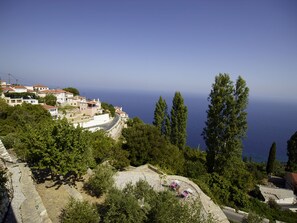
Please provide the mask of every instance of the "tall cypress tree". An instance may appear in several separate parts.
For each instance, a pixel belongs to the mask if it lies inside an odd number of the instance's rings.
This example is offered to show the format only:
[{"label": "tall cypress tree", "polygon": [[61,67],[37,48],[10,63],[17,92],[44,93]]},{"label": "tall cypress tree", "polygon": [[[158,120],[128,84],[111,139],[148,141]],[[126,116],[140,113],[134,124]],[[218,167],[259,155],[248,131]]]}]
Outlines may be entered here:
[{"label": "tall cypress tree", "polygon": [[220,74],[215,78],[215,82],[212,86],[212,90],[208,98],[210,105],[208,106],[206,126],[203,130],[202,135],[205,141],[207,148],[207,166],[209,172],[217,172],[222,174],[233,166],[241,162],[242,146],[242,138],[245,136],[247,127],[247,119],[246,121],[247,113],[245,112],[248,102],[248,94],[249,90],[246,86],[245,82],[240,76],[237,80],[235,87],[228,74]]},{"label": "tall cypress tree", "polygon": [[170,139],[171,143],[177,146],[181,149],[184,149],[186,144],[186,140],[187,134],[186,135],[187,115],[187,108],[184,104],[184,100],[180,92],[175,92],[175,94],[173,100],[171,112],[171,126]]},{"label": "tall cypress tree", "polygon": [[167,107],[166,101],[160,96],[155,108],[154,114],[154,118],[153,125],[157,127],[161,134],[166,135],[169,130],[168,131],[167,126],[166,124],[168,116]]},{"label": "tall cypress tree", "polygon": [[287,167],[286,169],[289,171],[293,172],[297,171],[297,130],[291,137],[288,141],[287,144],[287,154],[288,158]]},{"label": "tall cypress tree", "polygon": [[273,173],[274,169],[274,165],[276,156],[276,144],[274,141],[270,149],[268,158],[266,168],[266,173],[269,174]]}]

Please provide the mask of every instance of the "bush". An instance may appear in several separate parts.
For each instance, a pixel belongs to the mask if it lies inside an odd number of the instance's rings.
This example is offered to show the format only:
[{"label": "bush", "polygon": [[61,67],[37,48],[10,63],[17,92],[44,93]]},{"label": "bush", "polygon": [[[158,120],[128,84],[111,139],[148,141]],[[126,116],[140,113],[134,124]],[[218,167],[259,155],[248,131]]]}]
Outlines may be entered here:
[{"label": "bush", "polygon": [[0,168],[0,200],[2,200],[3,196],[3,195],[7,190],[5,186],[5,185],[8,180],[6,175],[6,171],[1,167]]},{"label": "bush", "polygon": [[9,133],[5,136],[1,137],[1,140],[4,145],[6,149],[10,149],[14,147],[15,143],[18,139],[17,136],[18,138],[18,134],[16,133]]},{"label": "bush", "polygon": [[258,223],[263,221],[263,218],[258,215],[254,213],[249,213],[247,217],[243,219],[243,223]]},{"label": "bush", "polygon": [[114,181],[113,176],[115,172],[114,171],[112,167],[107,165],[98,165],[95,170],[95,171],[94,175],[90,177],[85,186],[85,187],[91,194],[96,196],[98,197],[100,196],[104,193],[108,192],[109,189],[113,187]]},{"label": "bush", "polygon": [[90,204],[86,201],[78,201],[73,198],[71,198],[67,205],[62,211],[60,217],[60,221],[63,223],[74,223],[72,222],[79,223],[98,223],[100,219],[100,217],[96,209],[96,207]]}]

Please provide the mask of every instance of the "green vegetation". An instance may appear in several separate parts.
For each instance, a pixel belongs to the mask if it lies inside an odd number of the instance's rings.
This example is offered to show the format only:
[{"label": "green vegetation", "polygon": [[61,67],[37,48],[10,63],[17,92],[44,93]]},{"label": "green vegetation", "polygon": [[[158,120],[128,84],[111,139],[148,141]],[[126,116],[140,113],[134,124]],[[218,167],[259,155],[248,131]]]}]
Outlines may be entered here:
[{"label": "green vegetation", "polygon": [[273,142],[272,146],[271,146],[268,159],[266,169],[266,173],[269,174],[273,173],[274,171],[274,167],[276,155],[276,144],[277,143]]},{"label": "green vegetation", "polygon": [[202,217],[200,211],[201,211],[201,207],[200,203],[195,202],[191,204],[185,203],[180,203],[177,197],[169,191],[157,192],[144,181],[139,181],[135,185],[129,184],[121,191],[114,189],[108,194],[106,201],[101,207],[100,217],[104,218],[102,222],[125,222],[123,223],[137,222],[141,223],[146,222],[158,222],[162,223],[173,222],[179,222],[183,223],[191,222],[193,223],[212,222],[211,217],[207,220]]},{"label": "green vegetation", "polygon": [[162,135],[155,126],[150,125],[136,122],[133,126],[123,130],[122,134],[126,142],[123,145],[123,149],[129,152],[129,159],[132,165],[137,166],[149,163],[157,165],[174,173],[181,173],[183,168],[184,158],[181,151],[175,146],[170,143],[166,137]]},{"label": "green vegetation", "polygon": [[[244,80],[240,76],[234,85],[228,74],[220,74],[216,78],[209,96],[210,104],[207,113],[206,126],[202,132],[207,148],[206,152],[185,146],[186,133],[187,109],[180,93],[176,91],[173,101],[173,105],[169,117],[165,100],[161,96],[157,102],[154,117],[154,125],[145,124],[138,118],[130,119],[122,133],[122,137],[117,142],[110,138],[102,130],[93,133],[72,126],[66,119],[60,120],[53,120],[48,112],[38,105],[25,104],[12,107],[8,106],[5,101],[0,99],[0,137],[7,148],[14,148],[18,158],[28,162],[38,180],[50,176],[59,183],[65,182],[69,183],[78,180],[80,176],[86,173],[87,168],[95,168],[94,174],[86,184],[86,187],[94,197],[104,195],[105,201],[95,209],[89,204],[72,200],[62,213],[61,222],[99,222],[109,222],[206,222],[200,216],[200,204],[194,204],[180,203],[174,195],[169,192],[156,192],[145,182],[138,182],[135,186],[127,185],[123,191],[112,188],[112,176],[114,172],[110,166],[100,164],[105,162],[117,169],[123,169],[130,164],[136,166],[150,163],[160,168],[168,174],[177,174],[191,178],[209,196],[218,204],[226,205],[252,213],[247,219],[247,222],[255,222],[261,217],[288,222],[296,222],[297,214],[282,210],[272,202],[265,204],[259,201],[261,197],[255,185],[260,183],[267,177],[266,171],[280,175],[284,174],[284,166],[273,158],[275,144],[271,148],[272,154],[267,163],[256,163],[246,159],[242,160],[242,140],[245,135],[247,127],[247,116],[246,109],[248,101],[248,89]],[[296,172],[297,132],[288,140],[288,152],[289,160],[287,166],[288,170]],[[107,112],[114,113],[114,106],[102,102],[102,108]],[[274,167],[270,167],[272,161]]]},{"label": "green vegetation", "polygon": [[75,96],[80,95],[80,94],[79,90],[73,87],[66,87],[68,88],[63,88],[63,90],[71,93]]},{"label": "green vegetation", "polygon": [[210,103],[207,115],[206,127],[204,129],[202,134],[207,148],[207,166],[209,172],[216,172],[223,175],[229,175],[233,168],[237,168],[242,165],[242,138],[245,136],[247,127],[247,114],[245,111],[248,101],[248,94],[249,90],[246,86],[245,81],[240,77],[238,78],[235,87],[228,74],[219,74],[215,79],[209,98]]},{"label": "green vegetation", "polygon": [[101,106],[105,113],[109,113],[113,118],[115,115],[115,109],[113,105],[111,104],[105,103],[107,102],[103,102],[102,101]]},{"label": "green vegetation", "polygon": [[35,95],[37,94],[26,92],[19,93],[15,92],[9,92],[11,93],[7,93],[3,94],[6,96],[4,97],[17,98],[32,99],[38,99],[38,96]]},{"label": "green vegetation", "polygon": [[98,223],[100,219],[100,217],[97,211],[96,206],[90,204],[86,201],[80,201],[73,199],[75,198],[70,198],[70,199],[67,205],[62,211],[60,215],[60,219],[61,223],[74,223],[72,222],[79,223]]},{"label": "green vegetation", "polygon": [[[170,118],[168,114],[167,108],[167,104],[165,100],[160,96],[160,97],[156,105],[154,113],[154,118],[153,125],[159,130],[162,135],[169,136],[170,134]],[[169,126],[168,124],[169,122]]]},{"label": "green vegetation", "polygon": [[184,102],[183,97],[182,97],[180,92],[176,92],[174,96],[172,105],[171,114],[171,130],[170,139],[172,144],[177,146],[180,149],[184,149],[186,144],[186,140],[187,134],[186,134],[187,114],[187,108],[184,104]]},{"label": "green vegetation", "polygon": [[98,197],[107,192],[114,183],[113,174],[114,176],[115,172],[114,170],[111,166],[107,165],[98,165],[94,171],[94,173],[86,183],[85,186],[90,192],[92,194]]},{"label": "green vegetation", "polygon": [[176,92],[173,99],[171,113],[170,111],[171,116],[170,117],[167,111],[167,104],[165,100],[160,96],[155,108],[153,125],[158,129],[160,133],[170,139],[171,144],[176,145],[180,150],[185,149],[186,144],[186,140],[187,134],[186,135],[187,115],[187,108],[184,104],[183,98],[180,92]]},{"label": "green vegetation", "polygon": [[66,119],[62,119],[54,122],[41,122],[34,128],[30,126],[26,126],[26,130],[20,136],[20,143],[15,146],[15,149],[18,155],[26,160],[31,167],[43,171],[48,171],[52,178],[55,178],[61,175],[67,178],[78,177],[84,173],[88,167],[92,165],[93,161],[91,153],[92,153],[88,134],[79,127],[76,128],[72,125],[68,123]]},{"label": "green vegetation", "polygon": [[288,157],[287,168],[288,171],[295,172],[297,171],[297,130],[291,137],[288,141],[287,144],[287,153]]},{"label": "green vegetation", "polygon": [[8,180],[6,175],[6,171],[0,166],[0,200],[4,199],[3,198],[4,193],[8,190],[7,189],[5,185],[7,181]]},{"label": "green vegetation", "polygon": [[39,103],[44,103],[48,105],[55,106],[57,102],[57,100],[56,96],[55,96],[52,94],[47,94],[45,97],[41,98],[38,99]]}]

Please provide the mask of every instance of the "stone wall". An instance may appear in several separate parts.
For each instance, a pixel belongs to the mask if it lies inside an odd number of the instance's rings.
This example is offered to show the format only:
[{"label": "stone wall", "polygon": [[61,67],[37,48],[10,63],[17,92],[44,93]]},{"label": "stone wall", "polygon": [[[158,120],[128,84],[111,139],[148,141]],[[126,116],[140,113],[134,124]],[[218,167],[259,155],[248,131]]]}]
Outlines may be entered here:
[{"label": "stone wall", "polygon": [[0,222],[4,222],[3,221],[8,211],[9,207],[12,197],[12,184],[11,179],[9,175],[8,170],[6,166],[6,162],[12,162],[12,160],[3,144],[1,140],[0,141],[0,168],[5,171],[6,171],[6,177],[8,180],[6,184],[6,188],[2,188],[5,190],[0,191]]}]

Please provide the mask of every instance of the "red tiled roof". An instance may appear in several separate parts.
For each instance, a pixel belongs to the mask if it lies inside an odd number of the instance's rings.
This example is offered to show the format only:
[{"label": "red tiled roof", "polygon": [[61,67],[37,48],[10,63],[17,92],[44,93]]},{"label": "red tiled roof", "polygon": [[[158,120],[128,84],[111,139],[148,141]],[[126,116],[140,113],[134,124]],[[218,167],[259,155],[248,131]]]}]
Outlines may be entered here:
[{"label": "red tiled roof", "polygon": [[33,87],[41,87],[46,88],[48,87],[41,84],[35,84],[37,85],[33,85]]},{"label": "red tiled roof", "polygon": [[42,90],[41,93],[58,94],[61,93],[65,93],[67,92],[61,89],[53,89],[51,90]]},{"label": "red tiled roof", "polygon": [[27,89],[27,88],[23,86],[18,85],[16,86],[12,86],[13,88],[18,89]]},{"label": "red tiled roof", "polygon": [[89,101],[86,103],[90,104],[94,104],[95,106],[96,102],[92,101]]},{"label": "red tiled roof", "polygon": [[54,109],[58,108],[57,107],[45,104],[41,106],[43,107],[43,108],[47,110]]},{"label": "red tiled roof", "polygon": [[5,92],[10,91],[14,91],[14,89],[10,87],[5,87],[1,89]]}]

